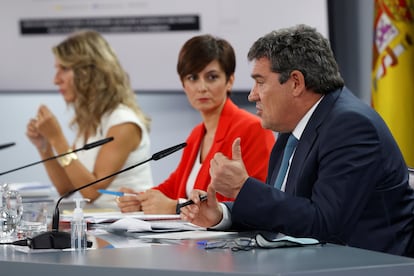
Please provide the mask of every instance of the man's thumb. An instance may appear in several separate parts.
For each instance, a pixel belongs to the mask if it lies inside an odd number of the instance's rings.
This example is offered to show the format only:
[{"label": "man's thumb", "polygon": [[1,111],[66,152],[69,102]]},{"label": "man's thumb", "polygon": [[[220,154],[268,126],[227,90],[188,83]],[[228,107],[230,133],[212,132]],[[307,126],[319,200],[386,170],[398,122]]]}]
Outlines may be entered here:
[{"label": "man's thumb", "polygon": [[240,137],[239,137],[235,139],[232,146],[232,159],[235,160],[242,160],[242,156],[240,143],[241,139]]},{"label": "man's thumb", "polygon": [[207,188],[208,206],[216,206],[217,204],[216,191],[212,184],[207,187]]}]

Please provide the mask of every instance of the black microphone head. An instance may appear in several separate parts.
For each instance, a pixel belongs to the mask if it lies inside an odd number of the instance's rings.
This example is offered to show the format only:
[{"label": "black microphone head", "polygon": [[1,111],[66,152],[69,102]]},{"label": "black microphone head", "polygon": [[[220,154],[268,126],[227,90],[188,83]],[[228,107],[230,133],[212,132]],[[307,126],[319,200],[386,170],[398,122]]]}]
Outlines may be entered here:
[{"label": "black microphone head", "polygon": [[83,146],[82,150],[88,150],[95,147],[105,144],[115,139],[113,138],[115,137],[107,137],[105,138],[104,138],[100,140],[90,143],[87,144]]},{"label": "black microphone head", "polygon": [[167,156],[187,146],[187,143],[182,143],[180,144],[179,144],[161,151],[154,154],[153,154],[151,159],[154,160],[158,160]]},{"label": "black microphone head", "polygon": [[15,143],[14,142],[10,142],[10,143],[1,144],[0,147],[0,149],[4,149],[15,145]]}]

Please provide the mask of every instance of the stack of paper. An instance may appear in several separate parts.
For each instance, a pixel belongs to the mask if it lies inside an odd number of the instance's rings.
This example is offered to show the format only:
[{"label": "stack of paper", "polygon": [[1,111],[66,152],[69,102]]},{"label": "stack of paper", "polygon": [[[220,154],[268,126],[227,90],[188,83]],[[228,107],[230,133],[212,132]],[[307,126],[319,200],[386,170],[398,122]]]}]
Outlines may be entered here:
[{"label": "stack of paper", "polygon": [[[118,211],[113,211],[101,209],[92,209],[84,208],[84,212],[85,218],[89,223],[111,223],[124,218],[131,218],[138,219],[146,221],[174,220],[180,220],[180,216],[174,214],[146,215],[142,212],[138,212],[122,213]],[[65,210],[61,218],[62,221],[71,221],[72,217],[72,211]]]},{"label": "stack of paper", "polygon": [[11,190],[17,190],[20,194],[22,197],[24,202],[35,201],[53,201],[54,195],[54,188],[49,184],[44,184],[37,182],[23,182],[21,183],[9,183],[8,185]]},{"label": "stack of paper", "polygon": [[206,229],[201,230],[187,231],[165,233],[156,233],[139,237],[145,239],[168,240],[197,240],[201,239],[222,238],[233,238],[237,236],[238,232],[216,231],[210,231]]},{"label": "stack of paper", "polygon": [[106,227],[106,231],[115,231],[138,232],[161,232],[184,231],[204,229],[189,223],[179,220],[173,220],[151,221],[147,221],[140,219],[130,217],[128,218],[122,218],[111,224]]}]

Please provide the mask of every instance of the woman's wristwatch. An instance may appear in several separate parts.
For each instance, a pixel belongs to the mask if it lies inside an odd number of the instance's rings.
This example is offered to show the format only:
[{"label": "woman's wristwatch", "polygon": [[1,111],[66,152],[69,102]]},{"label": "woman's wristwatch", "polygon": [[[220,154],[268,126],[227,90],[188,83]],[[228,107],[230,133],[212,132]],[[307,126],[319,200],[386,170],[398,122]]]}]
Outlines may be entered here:
[{"label": "woman's wristwatch", "polygon": [[73,151],[71,148],[69,148],[66,154],[58,158],[57,159],[61,167],[65,167],[69,165],[70,165],[73,160],[77,160],[78,159],[77,155]]}]

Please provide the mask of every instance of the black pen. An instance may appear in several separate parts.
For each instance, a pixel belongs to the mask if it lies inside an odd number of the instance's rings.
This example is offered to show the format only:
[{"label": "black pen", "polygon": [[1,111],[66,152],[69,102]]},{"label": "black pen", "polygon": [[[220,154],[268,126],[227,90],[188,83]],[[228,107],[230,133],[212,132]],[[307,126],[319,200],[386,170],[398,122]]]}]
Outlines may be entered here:
[{"label": "black pen", "polygon": [[[193,200],[189,200],[187,201],[182,203],[178,203],[176,207],[176,214],[179,214],[180,213],[180,209],[183,207],[187,206],[188,205],[194,204]],[[207,194],[203,194],[205,195],[200,195],[199,197],[200,201],[205,201],[207,198]]]}]

